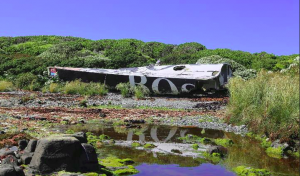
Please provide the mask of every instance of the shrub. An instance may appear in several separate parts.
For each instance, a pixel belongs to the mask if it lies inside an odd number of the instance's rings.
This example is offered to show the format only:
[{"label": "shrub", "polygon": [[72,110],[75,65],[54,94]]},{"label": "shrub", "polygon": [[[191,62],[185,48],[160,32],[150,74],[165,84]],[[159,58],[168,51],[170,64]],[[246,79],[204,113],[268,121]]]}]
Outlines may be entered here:
[{"label": "shrub", "polygon": [[122,97],[126,98],[124,97],[128,97],[132,95],[133,91],[133,90],[129,83],[119,83],[116,87],[116,89],[120,91],[122,96]]},{"label": "shrub", "polygon": [[89,95],[98,95],[102,96],[107,94],[108,92],[108,90],[104,84],[98,83],[83,83],[86,84],[86,93],[84,94]]},{"label": "shrub", "polygon": [[275,73],[268,73],[264,71],[261,71],[256,78],[245,81],[240,78],[232,78],[229,83],[230,101],[227,107],[227,113],[230,117],[229,122],[240,124],[247,124],[253,132],[258,133],[269,134],[271,138],[284,137],[288,137],[293,134],[298,134],[299,128],[297,121],[299,117],[299,75],[292,76],[287,74]]},{"label": "shrub", "polygon": [[134,95],[136,99],[140,99],[144,98],[144,97],[149,95],[150,93],[149,91],[146,87],[142,86],[138,86],[140,85],[134,87]]},{"label": "shrub", "polygon": [[57,83],[51,83],[49,86],[49,92],[54,93],[56,93],[60,91],[61,87],[62,86]]},{"label": "shrub", "polygon": [[0,81],[0,92],[10,91],[14,90],[14,87],[12,82],[7,81],[3,80],[4,81]]},{"label": "shrub", "polygon": [[37,90],[40,86],[40,84],[38,82],[38,77],[35,75],[31,73],[27,73],[20,75],[16,80],[16,84],[17,88],[29,90]]},{"label": "shrub", "polygon": [[73,81],[66,83],[67,84],[63,87],[64,93],[68,94],[72,94],[89,95],[100,95],[102,96],[108,93],[108,90],[104,84],[99,83],[95,83],[91,82],[92,83],[86,83],[79,81],[81,80],[76,80],[74,81]]},{"label": "shrub", "polygon": [[86,85],[79,80],[74,80],[76,81],[67,82],[63,89],[64,93],[67,94],[81,94],[81,95],[85,94],[85,87]]}]

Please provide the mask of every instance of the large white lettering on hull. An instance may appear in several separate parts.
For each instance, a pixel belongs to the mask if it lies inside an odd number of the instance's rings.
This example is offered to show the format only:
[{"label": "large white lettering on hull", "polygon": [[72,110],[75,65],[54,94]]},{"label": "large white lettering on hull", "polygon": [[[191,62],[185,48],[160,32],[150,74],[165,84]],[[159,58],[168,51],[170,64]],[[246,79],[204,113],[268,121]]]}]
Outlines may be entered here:
[{"label": "large white lettering on hull", "polygon": [[161,93],[160,92],[158,88],[159,82],[162,80],[166,80],[169,84],[171,88],[172,93],[177,94],[179,93],[175,85],[169,80],[165,78],[157,78],[157,79],[153,81],[152,86],[152,88],[153,92],[157,93]]},{"label": "large white lettering on hull", "polygon": [[[153,82],[151,86],[153,92],[158,93],[156,94],[163,93],[159,91],[159,84],[161,80],[163,80],[167,81],[171,89],[171,92],[174,94],[178,94],[179,92],[177,88],[174,83],[170,80],[166,78],[156,78]],[[143,86],[149,90],[145,85],[147,82],[147,77],[145,76],[139,76],[141,80],[140,82],[135,82],[135,76],[133,75],[129,75],[129,81],[131,86],[133,87],[137,85]],[[187,86],[193,86],[191,87],[195,88],[195,85],[190,83],[186,83],[181,86],[181,91],[184,92],[189,92],[193,89],[187,89]]]},{"label": "large white lettering on hull", "polygon": [[140,83],[136,83],[134,77],[136,76],[132,75],[129,75],[129,81],[131,86],[134,87],[137,85],[143,86],[145,89],[149,90],[145,85],[147,82],[147,78],[144,76],[139,76],[141,80]]}]

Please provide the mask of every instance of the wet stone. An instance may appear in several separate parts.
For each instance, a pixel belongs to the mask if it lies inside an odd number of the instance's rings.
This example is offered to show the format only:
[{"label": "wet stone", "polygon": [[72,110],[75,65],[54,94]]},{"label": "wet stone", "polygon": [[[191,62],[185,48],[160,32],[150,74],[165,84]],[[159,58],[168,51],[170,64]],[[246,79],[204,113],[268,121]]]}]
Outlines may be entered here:
[{"label": "wet stone", "polygon": [[0,157],[2,158],[6,156],[11,155],[15,156],[15,155],[14,151],[13,151],[8,148],[3,148],[1,149],[0,150]]},{"label": "wet stone", "polygon": [[17,173],[13,165],[7,164],[1,164],[0,167],[0,176],[17,176]]},{"label": "wet stone", "polygon": [[8,164],[16,166],[18,165],[18,160],[15,156],[11,155],[8,156],[2,160],[2,164]]},{"label": "wet stone", "polygon": [[19,150],[21,150],[21,151],[25,149],[27,147],[28,141],[23,139],[24,140],[19,140],[18,143]]}]

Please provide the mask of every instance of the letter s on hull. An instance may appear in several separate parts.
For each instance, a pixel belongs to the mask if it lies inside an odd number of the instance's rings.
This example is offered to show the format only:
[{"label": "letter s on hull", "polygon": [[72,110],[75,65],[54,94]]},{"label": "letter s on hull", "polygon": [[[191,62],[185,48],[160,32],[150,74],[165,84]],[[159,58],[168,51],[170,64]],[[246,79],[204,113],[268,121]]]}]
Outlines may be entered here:
[{"label": "letter s on hull", "polygon": [[186,83],[187,84],[183,84],[181,90],[182,88],[182,92],[186,92],[187,93],[191,91],[192,89],[189,90],[188,91],[187,86],[193,86],[194,89],[195,87],[195,85],[194,84]]}]

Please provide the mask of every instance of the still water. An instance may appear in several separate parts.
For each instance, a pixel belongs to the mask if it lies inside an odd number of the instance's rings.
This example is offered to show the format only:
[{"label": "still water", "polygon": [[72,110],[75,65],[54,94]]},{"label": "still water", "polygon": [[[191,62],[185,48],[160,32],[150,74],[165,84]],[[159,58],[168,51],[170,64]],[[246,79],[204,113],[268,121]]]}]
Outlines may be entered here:
[{"label": "still water", "polygon": [[185,127],[160,126],[150,125],[143,125],[138,129],[127,129],[123,127],[115,127],[104,124],[87,124],[89,125],[82,130],[90,131],[98,135],[103,134],[110,136],[113,139],[117,141],[139,141],[145,143],[149,142],[164,143],[170,144],[170,146],[182,143],[178,138],[186,135],[191,134],[203,137],[214,138],[228,138],[234,140],[234,145],[228,148],[228,155],[218,163],[211,163],[199,155],[199,157],[194,157],[176,155],[169,153],[155,153],[148,150],[141,150],[128,146],[117,146],[119,145],[104,146],[97,150],[101,159],[108,156],[115,156],[119,158],[131,158],[135,162],[135,166],[139,171],[138,176],[151,176],[155,175],[160,176],[203,176],[231,176],[236,174],[232,172],[232,168],[242,165],[257,168],[262,168],[271,171],[272,175],[299,175],[299,160],[291,157],[279,159],[270,157],[266,155],[265,151],[256,140],[238,135],[217,130],[206,129],[202,129],[194,127],[189,128]]}]

